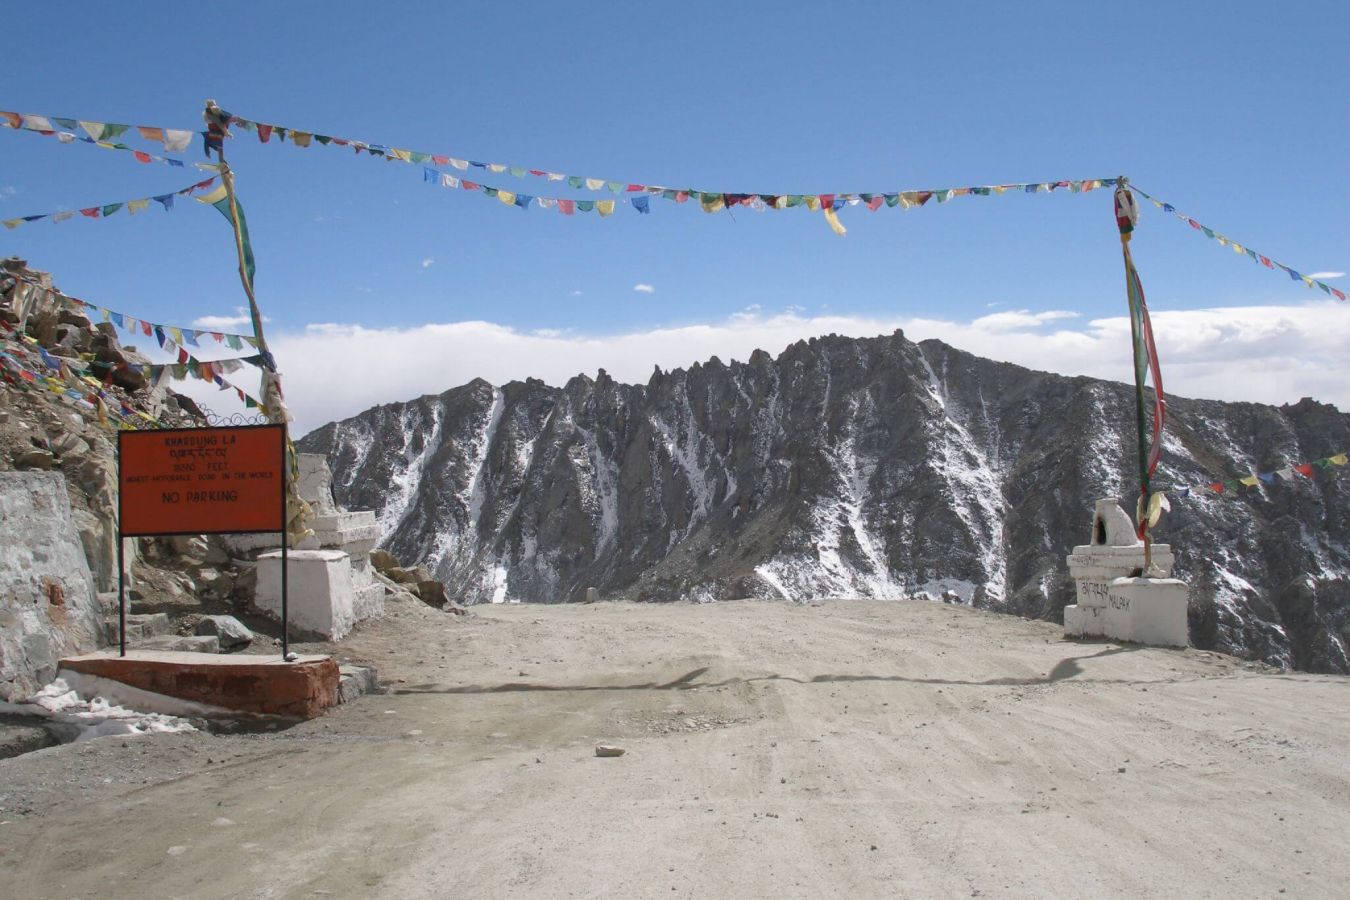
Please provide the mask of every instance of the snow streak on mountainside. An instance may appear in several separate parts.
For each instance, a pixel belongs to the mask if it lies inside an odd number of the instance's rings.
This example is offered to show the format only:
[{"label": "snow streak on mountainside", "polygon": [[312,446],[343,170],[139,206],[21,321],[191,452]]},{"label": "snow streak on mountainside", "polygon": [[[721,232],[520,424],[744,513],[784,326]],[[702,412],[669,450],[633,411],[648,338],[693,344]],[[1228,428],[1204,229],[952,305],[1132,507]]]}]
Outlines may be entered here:
[{"label": "snow streak on mountainside", "polygon": [[[605,596],[643,600],[931,596],[1034,617],[1056,618],[1073,593],[1063,557],[1085,540],[1095,499],[1128,494],[1134,483],[1133,396],[1125,384],[1057,376],[981,359],[931,340],[916,345],[898,334],[871,339],[823,338],[794,344],[775,360],[759,350],[744,364],[717,361],[653,375],[645,386],[577,376],[559,389],[534,380],[495,387],[479,380],[435,396],[375,408],[307,434],[300,447],[328,456],[340,503],[377,511],[384,545],[405,561],[423,561],[466,601],[578,601],[592,585]],[[1178,576],[1190,580],[1193,642],[1304,669],[1348,672],[1350,632],[1350,494],[1346,480],[1326,475],[1227,498],[1200,493],[1176,502],[1157,533],[1178,555]],[[1283,407],[1174,399],[1159,483],[1198,484],[1256,470],[1267,471],[1350,447],[1350,416],[1309,400]]]}]

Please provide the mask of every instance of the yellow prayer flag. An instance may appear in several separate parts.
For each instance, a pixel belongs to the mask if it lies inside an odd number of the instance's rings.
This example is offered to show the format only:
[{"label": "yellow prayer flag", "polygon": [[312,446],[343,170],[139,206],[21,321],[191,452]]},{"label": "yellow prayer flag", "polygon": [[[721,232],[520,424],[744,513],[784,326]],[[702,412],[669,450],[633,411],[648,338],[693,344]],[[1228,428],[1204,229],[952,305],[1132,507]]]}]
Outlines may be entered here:
[{"label": "yellow prayer flag", "polygon": [[[390,155],[404,162],[411,162],[411,152],[406,150],[398,149],[391,149],[389,152]],[[306,140],[304,144],[300,144],[298,140],[294,141],[301,146],[307,146],[309,142],[309,135],[305,135]],[[293,139],[297,136],[293,135]]]},{"label": "yellow prayer flag", "polygon": [[589,179],[585,179],[585,185],[588,190],[597,191],[603,187],[604,183],[602,179]]},{"label": "yellow prayer flag", "polygon": [[1259,482],[1257,475],[1253,475],[1238,479],[1240,483],[1247,486],[1256,486]]},{"label": "yellow prayer flag", "polygon": [[128,201],[127,206],[129,214],[134,214],[139,211],[146,209],[150,201],[147,197],[146,199],[141,199]]},{"label": "yellow prayer flag", "polygon": [[1245,248],[1235,242],[1230,245],[1236,254],[1245,255]]},{"label": "yellow prayer flag", "polygon": [[1350,462],[1350,458],[1345,452],[1328,458],[1329,462],[1338,466],[1343,466]]},{"label": "yellow prayer flag", "polygon": [[788,199],[786,195],[781,195],[774,198],[774,208],[779,209],[783,209],[787,208],[787,203]]},{"label": "yellow prayer flag", "polygon": [[512,192],[501,190],[499,190],[497,194],[497,199],[505,205],[510,206],[514,205],[516,195]]},{"label": "yellow prayer flag", "polygon": [[213,205],[227,198],[228,194],[223,184],[222,184],[206,194],[198,196],[194,199],[208,205]]},{"label": "yellow prayer flag", "polygon": [[489,164],[487,168],[492,172],[499,174],[507,170],[507,166],[500,164]]},{"label": "yellow prayer flag", "polygon": [[809,195],[805,197],[805,202],[809,210],[814,211],[820,211],[820,201],[818,196],[813,196]]},{"label": "yellow prayer flag", "polygon": [[1302,280],[1309,288],[1313,288],[1315,286],[1314,281],[1311,277],[1307,276],[1302,276]]},{"label": "yellow prayer flag", "polygon": [[603,200],[596,203],[596,210],[601,217],[609,216],[615,211],[615,201],[611,200]]},{"label": "yellow prayer flag", "polygon": [[184,337],[182,331],[177,327],[173,326],[169,326],[167,330],[176,343],[180,344],[184,343]]},{"label": "yellow prayer flag", "polygon": [[313,136],[311,133],[291,131],[292,142],[299,147],[310,147]]},{"label": "yellow prayer flag", "polygon": [[16,228],[24,222],[22,218],[5,220],[1,223],[7,228],[12,229]]},{"label": "yellow prayer flag", "polygon": [[992,189],[995,194],[1001,195],[1005,193],[1007,189],[1007,186],[1000,185],[998,186],[993,186]]},{"label": "yellow prayer flag", "polygon": [[833,208],[827,207],[824,210],[824,214],[827,221],[834,233],[841,236],[846,234],[846,229],[839,220]]},{"label": "yellow prayer flag", "polygon": [[163,130],[157,127],[138,126],[139,133],[142,138],[149,141],[160,142],[164,141]]}]

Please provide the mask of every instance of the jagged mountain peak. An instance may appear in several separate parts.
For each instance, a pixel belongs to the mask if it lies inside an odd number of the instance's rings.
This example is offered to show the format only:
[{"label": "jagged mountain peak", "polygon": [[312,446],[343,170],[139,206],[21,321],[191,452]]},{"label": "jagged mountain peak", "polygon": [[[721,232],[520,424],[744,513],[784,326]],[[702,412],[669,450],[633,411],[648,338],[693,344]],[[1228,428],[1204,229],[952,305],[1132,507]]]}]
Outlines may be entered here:
[{"label": "jagged mountain peak", "polygon": [[[710,360],[652,375],[644,385],[622,384],[602,370],[553,388],[536,379],[495,387],[480,379],[437,395],[380,407],[313,431],[300,445],[329,458],[339,499],[349,507],[375,509],[385,544],[401,558],[424,561],[467,602],[516,599],[543,602],[578,600],[593,586],[607,596],[649,600],[757,597],[803,599],[848,595],[894,598],[927,596],[1053,619],[1071,595],[1063,558],[1085,535],[1094,500],[1133,492],[1133,388],[1121,383],[1057,375],[984,359],[933,339],[914,344],[898,331],[869,339],[830,335],[794,342],[775,358],[757,349],[746,362]],[[1348,671],[1350,553],[1342,537],[1350,520],[1350,498],[1334,478],[1286,484],[1236,500],[1202,495],[1178,503],[1158,536],[1175,544],[1180,574],[1193,582],[1192,621],[1197,643],[1298,666]],[[1284,407],[1173,399],[1160,477],[1165,484],[1196,484],[1337,452],[1350,443],[1350,417],[1310,399]]]}]

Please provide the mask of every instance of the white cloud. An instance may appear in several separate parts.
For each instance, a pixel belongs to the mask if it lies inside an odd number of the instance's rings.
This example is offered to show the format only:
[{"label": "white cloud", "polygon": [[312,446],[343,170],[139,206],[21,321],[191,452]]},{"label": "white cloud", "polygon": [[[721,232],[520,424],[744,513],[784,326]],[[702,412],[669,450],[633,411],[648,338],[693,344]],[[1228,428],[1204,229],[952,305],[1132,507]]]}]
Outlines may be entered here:
[{"label": "white cloud", "polygon": [[[195,328],[209,330],[223,330],[251,324],[251,317],[248,310],[244,307],[236,307],[234,316],[214,316],[210,315],[197,318],[193,320],[192,325]],[[262,320],[265,324],[271,320],[264,315]]]},{"label": "white cloud", "polygon": [[583,291],[579,290],[572,290],[569,295],[576,297],[583,295]]},{"label": "white cloud", "polygon": [[[905,317],[767,314],[751,308],[717,322],[657,328],[615,335],[540,332],[530,333],[482,320],[434,324],[404,329],[377,329],[345,324],[316,324],[299,333],[275,333],[270,342],[285,375],[286,390],[300,433],[333,419],[349,417],[373,405],[441,392],[480,376],[495,384],[533,376],[558,386],[580,371],[593,375],[601,366],[619,381],[645,383],[655,364],[667,370],[718,356],[724,361],[745,360],[756,347],[776,355],[795,340],[832,333],[854,336],[886,335],[900,327],[911,340],[937,338],[972,353],[1037,369],[1125,381],[1131,378],[1127,317],[1095,319],[1051,331],[1042,325],[1070,318],[1062,313],[1017,313],[1025,323],[998,322],[991,329],[987,316],[969,322]],[[1309,396],[1350,409],[1350,389],[1345,381],[1343,360],[1350,356],[1350,309],[1328,302],[1297,306],[1238,307],[1152,313],[1167,392],[1180,396],[1282,403]]]},{"label": "white cloud", "polygon": [[1322,280],[1336,279],[1346,276],[1345,272],[1334,271],[1312,272],[1308,277],[1315,279]]},{"label": "white cloud", "polygon": [[1080,317],[1078,313],[1064,310],[1053,310],[1033,313],[1027,310],[1018,310],[989,314],[976,319],[970,324],[974,328],[990,331],[1009,331],[1033,328],[1054,321]]},{"label": "white cloud", "polygon": [[639,283],[634,285],[633,290],[636,292],[648,294],[652,294],[656,291],[653,285],[646,283]]},{"label": "white cloud", "polygon": [[423,270],[427,269],[435,263],[435,259],[430,257],[422,259],[420,266]]}]

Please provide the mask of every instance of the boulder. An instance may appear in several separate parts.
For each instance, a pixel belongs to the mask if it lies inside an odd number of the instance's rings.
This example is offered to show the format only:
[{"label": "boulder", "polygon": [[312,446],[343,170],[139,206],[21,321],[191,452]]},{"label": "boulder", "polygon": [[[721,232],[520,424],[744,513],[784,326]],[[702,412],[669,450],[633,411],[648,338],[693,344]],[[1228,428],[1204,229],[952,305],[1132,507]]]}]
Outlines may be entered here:
[{"label": "boulder", "polygon": [[370,551],[369,558],[370,563],[381,573],[388,575],[390,571],[400,568],[399,562],[392,554],[385,550],[381,549],[374,549]]},{"label": "boulder", "polygon": [[449,600],[443,583],[435,580],[418,581],[417,588],[417,594],[423,602],[437,609],[444,609]]},{"label": "boulder", "polygon": [[413,571],[398,567],[393,567],[383,573],[389,578],[395,582],[404,585],[415,586],[419,581],[417,574]]},{"label": "boulder", "polygon": [[68,325],[87,330],[92,327],[92,323],[86,316],[79,314],[67,309],[63,309],[58,314],[58,322],[62,325]]},{"label": "boulder", "polygon": [[16,469],[24,470],[28,469],[47,470],[51,469],[56,461],[54,456],[50,451],[36,449],[17,452],[13,458],[13,462]]},{"label": "boulder", "polygon": [[195,629],[195,635],[211,635],[217,638],[221,649],[227,651],[245,647],[253,641],[254,636],[250,629],[236,618],[228,615],[213,615],[203,617],[198,623]]},{"label": "boulder", "polygon": [[133,393],[142,390],[147,383],[143,373],[135,371],[126,366],[115,368],[111,374],[111,380],[113,385],[129,393]]}]

